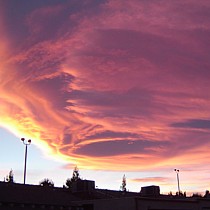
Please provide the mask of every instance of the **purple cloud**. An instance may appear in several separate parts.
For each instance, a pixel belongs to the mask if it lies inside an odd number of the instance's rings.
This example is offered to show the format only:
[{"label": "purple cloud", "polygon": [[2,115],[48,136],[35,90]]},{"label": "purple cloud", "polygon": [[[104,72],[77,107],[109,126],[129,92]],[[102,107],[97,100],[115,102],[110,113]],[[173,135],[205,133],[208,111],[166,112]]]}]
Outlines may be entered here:
[{"label": "purple cloud", "polygon": [[156,142],[156,141],[136,140],[135,141],[129,140],[125,140],[121,139],[123,140],[113,141],[106,141],[93,143],[86,145],[83,146],[73,151],[76,154],[91,156],[95,156],[99,157],[104,156],[112,156],[130,154],[143,154],[148,153],[146,154],[153,153],[154,155],[155,151],[154,148],[159,147],[159,148],[163,147],[167,147],[171,144],[170,143],[162,141]]},{"label": "purple cloud", "polygon": [[[185,160],[191,162],[192,158],[190,154],[209,146],[209,120],[205,120],[210,113],[209,94],[209,54],[210,16],[208,12],[210,8],[209,1],[198,2],[193,0],[187,2],[175,1],[141,1],[134,0],[128,1],[115,0],[103,1],[38,1],[30,3],[25,0],[18,4],[12,0],[3,4],[1,16],[0,29],[2,36],[0,49],[2,53],[0,68],[0,87],[1,93],[0,102],[2,123],[35,138],[39,137],[38,141],[47,143],[54,153],[64,155],[69,162],[77,161],[84,166],[89,165],[89,160],[97,169],[100,161],[105,163],[114,156],[121,155],[129,162],[130,167],[140,162],[147,167],[147,161],[152,165],[153,161],[161,164],[173,157],[177,160]],[[119,164],[117,158],[115,164]]]},{"label": "purple cloud", "polygon": [[183,128],[190,128],[194,129],[192,128],[203,129],[210,129],[210,120],[200,119],[192,119],[188,120],[181,122],[172,123],[171,125],[172,127]]}]

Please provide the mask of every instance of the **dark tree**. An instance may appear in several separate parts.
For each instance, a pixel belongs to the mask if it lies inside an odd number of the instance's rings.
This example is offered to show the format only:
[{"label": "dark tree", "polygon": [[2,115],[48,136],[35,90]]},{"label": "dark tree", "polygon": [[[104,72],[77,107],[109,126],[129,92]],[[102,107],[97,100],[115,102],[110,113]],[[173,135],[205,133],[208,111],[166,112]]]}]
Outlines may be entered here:
[{"label": "dark tree", "polygon": [[6,176],[6,181],[10,183],[14,183],[14,175],[12,169],[11,169],[9,173],[10,174]]},{"label": "dark tree", "polygon": [[210,197],[210,195],[209,190],[206,190],[204,197]]},{"label": "dark tree", "polygon": [[122,181],[122,183],[121,188],[123,192],[126,192],[126,178],[124,174]]},{"label": "dark tree", "polygon": [[66,181],[66,187],[70,189],[72,189],[72,183],[77,181],[80,180],[81,180],[78,167],[76,165],[73,171],[72,178],[68,178]]},{"label": "dark tree", "polygon": [[51,180],[47,178],[43,179],[39,184],[40,186],[47,187],[54,187],[54,182]]},{"label": "dark tree", "polygon": [[171,190],[168,194],[169,196],[173,196],[172,192]]},{"label": "dark tree", "polygon": [[76,166],[75,166],[72,177],[72,180],[75,181],[81,180],[78,167]]},{"label": "dark tree", "polygon": [[199,193],[193,193],[192,197],[198,197],[198,198],[203,196]]}]

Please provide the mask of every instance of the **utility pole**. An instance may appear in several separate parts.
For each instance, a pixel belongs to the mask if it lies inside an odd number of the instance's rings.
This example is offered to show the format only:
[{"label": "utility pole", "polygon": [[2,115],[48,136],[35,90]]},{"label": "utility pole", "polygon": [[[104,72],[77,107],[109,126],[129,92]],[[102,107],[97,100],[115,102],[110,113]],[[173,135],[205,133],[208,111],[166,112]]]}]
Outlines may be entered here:
[{"label": "utility pole", "polygon": [[177,169],[174,169],[174,171],[175,171],[177,175],[177,179],[178,189],[178,193],[180,196],[181,191],[180,190],[180,186],[179,175],[179,171],[181,170]]},{"label": "utility pole", "polygon": [[24,185],[26,181],[26,172],[27,158],[27,151],[28,145],[32,144],[31,143],[31,139],[30,139],[26,141],[25,138],[21,138],[21,140],[25,146],[25,156],[24,171]]}]

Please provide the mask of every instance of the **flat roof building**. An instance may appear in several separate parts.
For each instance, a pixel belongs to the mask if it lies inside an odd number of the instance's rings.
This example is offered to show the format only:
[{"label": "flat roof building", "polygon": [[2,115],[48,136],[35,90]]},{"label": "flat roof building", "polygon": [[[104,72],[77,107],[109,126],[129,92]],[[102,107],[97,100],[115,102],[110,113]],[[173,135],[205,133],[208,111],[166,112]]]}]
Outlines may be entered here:
[{"label": "flat roof building", "polygon": [[208,193],[203,197],[190,197],[166,195],[161,195],[160,190],[158,186],[151,186],[143,187],[140,193],[118,191],[102,189],[95,189],[95,181],[81,180],[79,182],[74,184],[72,190],[64,188],[52,187],[46,187],[35,185],[28,185],[4,182],[0,182],[0,209],[3,210],[25,210],[23,209],[32,210],[50,209],[63,210],[210,210],[210,198]]}]

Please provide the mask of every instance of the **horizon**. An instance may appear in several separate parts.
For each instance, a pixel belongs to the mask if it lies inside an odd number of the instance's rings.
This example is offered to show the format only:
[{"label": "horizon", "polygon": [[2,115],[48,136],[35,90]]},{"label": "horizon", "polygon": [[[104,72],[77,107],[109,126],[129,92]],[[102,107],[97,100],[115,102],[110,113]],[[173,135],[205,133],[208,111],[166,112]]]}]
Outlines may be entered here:
[{"label": "horizon", "polygon": [[[67,189],[71,189],[68,184],[64,184],[63,186],[55,186],[53,180],[46,178],[43,179],[37,184],[19,183],[14,181],[14,174],[12,168],[9,173],[4,180],[5,181],[0,181],[1,183],[16,184],[26,186],[35,186],[55,188]],[[94,182],[94,189],[105,190],[115,191],[122,192],[141,193],[142,189],[143,188],[154,187],[158,187],[160,191],[160,186],[156,185],[150,185],[141,187],[140,191],[136,192],[137,191],[130,191],[130,190],[126,188],[126,178],[124,174],[123,179],[123,180],[125,184],[123,189],[122,184],[120,188],[121,189],[115,190],[117,189],[111,189],[97,188],[99,187],[95,185],[95,180],[86,179],[80,178],[80,174],[79,170],[76,165],[73,171],[77,168],[79,180],[73,182],[81,181],[85,181]],[[184,192],[180,190],[176,192],[169,191],[171,192],[163,193],[160,192],[160,195],[170,196],[191,197],[202,197],[206,194],[209,194],[209,192],[207,189],[205,193],[203,192],[194,192],[190,194],[185,191],[186,192]],[[50,185],[43,185],[43,183],[47,183]],[[73,178],[73,176],[68,178],[69,180]]]}]

